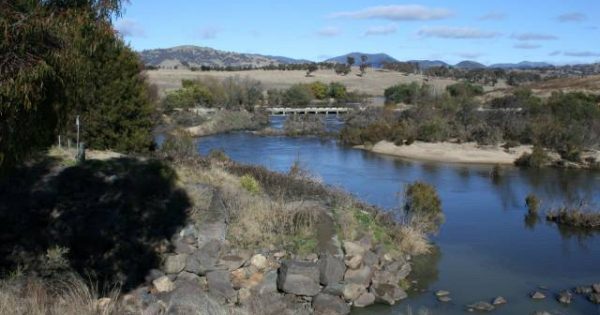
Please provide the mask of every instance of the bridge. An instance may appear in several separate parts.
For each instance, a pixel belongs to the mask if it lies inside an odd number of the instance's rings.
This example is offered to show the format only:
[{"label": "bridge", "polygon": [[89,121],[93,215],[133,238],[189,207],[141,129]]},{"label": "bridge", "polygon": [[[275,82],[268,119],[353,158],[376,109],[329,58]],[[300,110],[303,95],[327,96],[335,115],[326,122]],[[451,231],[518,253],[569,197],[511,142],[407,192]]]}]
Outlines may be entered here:
[{"label": "bridge", "polygon": [[276,107],[272,107],[270,108],[266,108],[266,111],[273,115],[278,115],[299,114],[324,114],[326,115],[333,114],[337,115],[341,113],[345,113],[349,112],[353,109],[349,107],[314,107],[298,108]]}]

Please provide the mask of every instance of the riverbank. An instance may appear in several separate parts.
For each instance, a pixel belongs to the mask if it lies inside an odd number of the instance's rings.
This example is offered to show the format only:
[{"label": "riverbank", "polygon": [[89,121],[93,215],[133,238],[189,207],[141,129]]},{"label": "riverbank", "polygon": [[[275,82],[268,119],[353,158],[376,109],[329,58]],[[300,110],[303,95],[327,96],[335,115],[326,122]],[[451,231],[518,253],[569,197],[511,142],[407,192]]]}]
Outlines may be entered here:
[{"label": "riverbank", "polygon": [[353,147],[360,149],[382,154],[405,158],[429,161],[453,163],[478,164],[497,164],[512,165],[516,159],[520,157],[523,153],[531,153],[533,147],[523,145],[506,150],[500,146],[481,146],[474,143],[453,143],[447,142],[433,143],[421,142],[417,141],[409,145],[398,146],[391,142],[385,141],[380,141],[371,147],[363,145]]}]

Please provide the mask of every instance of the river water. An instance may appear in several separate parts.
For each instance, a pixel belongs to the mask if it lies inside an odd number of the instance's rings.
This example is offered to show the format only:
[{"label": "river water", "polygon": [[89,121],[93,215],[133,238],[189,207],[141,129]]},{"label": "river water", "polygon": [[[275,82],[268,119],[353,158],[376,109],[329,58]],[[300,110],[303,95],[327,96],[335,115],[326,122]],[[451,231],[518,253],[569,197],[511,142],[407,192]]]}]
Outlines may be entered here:
[{"label": "river water", "polygon": [[[415,260],[415,266],[421,266],[411,276],[419,281],[415,287],[426,292],[411,292],[410,298],[395,306],[374,306],[361,310],[354,310],[352,314],[406,314],[410,309],[415,314],[425,307],[433,314],[466,314],[465,305],[478,301],[489,301],[500,294],[508,300],[508,304],[498,308],[493,314],[529,314],[535,311],[544,310],[556,314],[600,314],[600,309],[576,294],[571,306],[563,306],[556,301],[555,294],[578,285],[587,285],[600,282],[600,235],[562,229],[539,218],[527,217],[524,201],[527,194],[534,193],[542,199],[542,209],[585,200],[596,204],[600,203],[600,172],[549,169],[539,170],[524,170],[509,166],[501,168],[500,180],[492,180],[489,175],[493,166],[433,163],[408,160],[375,154],[342,146],[335,141],[312,138],[266,137],[241,132],[200,138],[198,144],[200,153],[205,154],[212,149],[222,149],[233,159],[242,163],[259,164],[275,171],[286,172],[296,160],[327,184],[340,187],[366,201],[393,212],[401,203],[399,194],[407,184],[417,180],[428,182],[437,188],[441,198],[446,219],[438,234],[431,238],[436,247],[432,254]],[[450,291],[453,301],[445,304],[436,301],[433,292],[439,289]],[[545,301],[533,301],[527,295],[534,290],[540,290],[548,295]]]}]

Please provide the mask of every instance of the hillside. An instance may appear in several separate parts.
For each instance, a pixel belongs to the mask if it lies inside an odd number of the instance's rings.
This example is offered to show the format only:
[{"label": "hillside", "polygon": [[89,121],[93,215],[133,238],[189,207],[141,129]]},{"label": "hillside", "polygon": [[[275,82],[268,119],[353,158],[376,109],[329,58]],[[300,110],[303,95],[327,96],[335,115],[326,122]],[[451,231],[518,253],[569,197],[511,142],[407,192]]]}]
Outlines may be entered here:
[{"label": "hillside", "polygon": [[347,57],[353,57],[355,60],[355,64],[360,64],[361,60],[361,56],[368,56],[367,63],[376,68],[381,68],[384,63],[388,63],[399,62],[395,58],[383,53],[372,54],[356,52],[351,53],[331,58],[326,60],[325,62],[340,63],[347,63]]},{"label": "hillside", "polygon": [[413,63],[417,63],[421,69],[425,70],[434,67],[450,66],[446,62],[438,60],[410,60],[406,62]]},{"label": "hillside", "polygon": [[482,69],[486,68],[486,66],[480,63],[473,61],[463,61],[455,65],[455,68],[469,70],[478,69]]},{"label": "hillside", "polygon": [[236,67],[244,67],[248,66],[255,67],[267,66],[271,64],[282,64],[303,63],[303,60],[296,60],[291,58],[274,56],[267,56],[256,54],[249,54],[223,51],[210,48],[187,45],[169,48],[144,50],[139,53],[145,64],[165,68],[186,67],[186,68],[193,67],[207,66],[216,67],[225,67],[229,66]]}]

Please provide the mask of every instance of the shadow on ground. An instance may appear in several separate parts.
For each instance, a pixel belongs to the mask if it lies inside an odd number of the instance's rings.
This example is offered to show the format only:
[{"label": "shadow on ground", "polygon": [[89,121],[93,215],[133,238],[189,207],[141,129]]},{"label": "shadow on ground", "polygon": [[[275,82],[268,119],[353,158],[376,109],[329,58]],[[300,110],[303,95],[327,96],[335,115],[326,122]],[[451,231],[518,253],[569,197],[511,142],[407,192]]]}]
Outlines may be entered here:
[{"label": "shadow on ground", "polygon": [[[0,181],[0,266],[3,278],[18,269],[44,276],[57,276],[62,271],[75,271],[84,277],[103,285],[121,284],[126,288],[131,288],[143,282],[144,277],[150,269],[158,267],[160,263],[158,248],[175,233],[178,227],[184,225],[190,202],[185,192],[176,187],[176,173],[172,168],[158,161],[143,161],[123,158],[104,161],[88,161],[80,165],[64,168],[58,167],[56,161],[45,160],[34,165],[21,168]],[[58,248],[68,249],[62,256]]]}]

